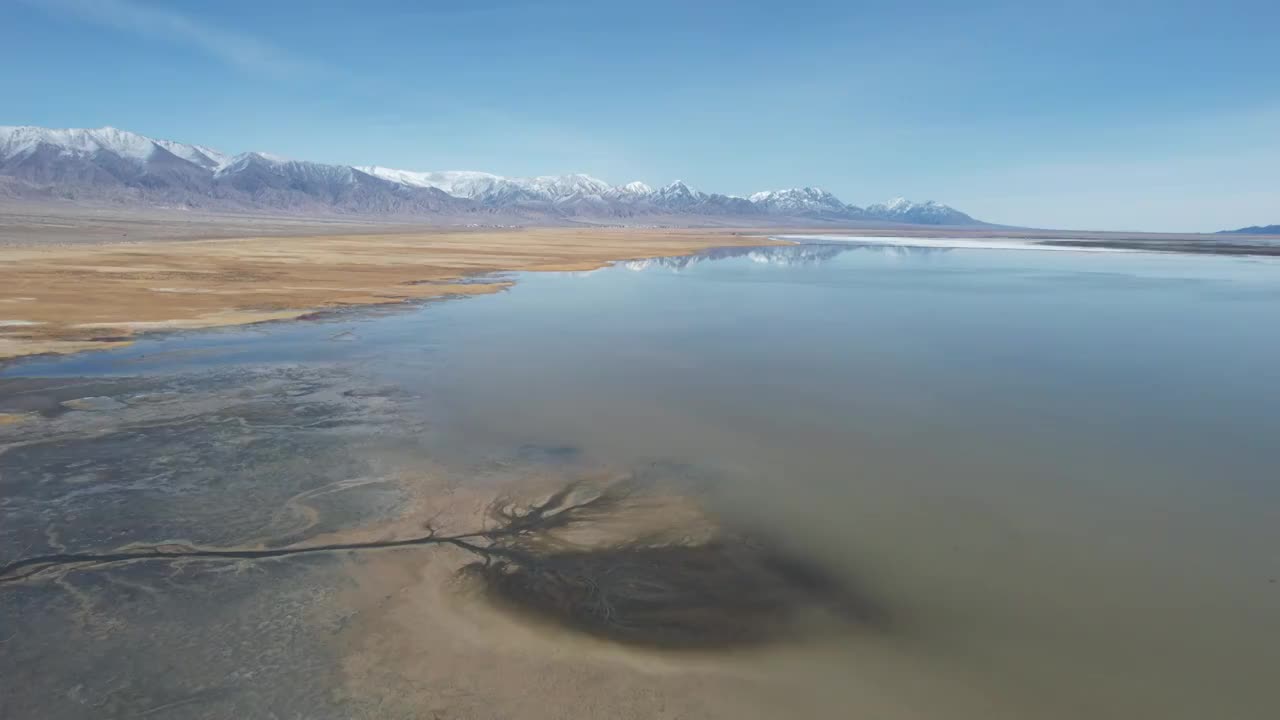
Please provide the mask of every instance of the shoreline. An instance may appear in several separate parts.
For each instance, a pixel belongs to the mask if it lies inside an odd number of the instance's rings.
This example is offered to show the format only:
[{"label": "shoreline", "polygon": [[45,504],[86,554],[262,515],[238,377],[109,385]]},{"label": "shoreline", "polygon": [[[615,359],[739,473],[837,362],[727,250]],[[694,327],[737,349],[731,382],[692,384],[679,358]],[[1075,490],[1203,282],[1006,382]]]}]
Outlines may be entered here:
[{"label": "shoreline", "polygon": [[[342,308],[390,304],[499,292],[513,285],[509,279],[489,276],[506,272],[591,270],[619,261],[691,255],[715,247],[759,247],[790,244],[789,237],[875,237],[890,234],[905,240],[983,242],[1001,239],[1027,243],[1030,249],[1135,251],[1269,257],[1280,254],[1280,246],[1265,241],[1211,241],[1207,237],[1151,234],[1071,233],[983,228],[822,228],[667,228],[569,227],[490,228],[321,227],[302,224],[286,234],[240,235],[241,228],[226,225],[224,237],[191,240],[177,233],[163,239],[138,237],[111,242],[38,242],[39,232],[16,244],[0,244],[0,365],[31,356],[67,354],[124,347],[146,333],[234,326],[298,319]],[[67,232],[73,232],[78,219],[68,218]]]},{"label": "shoreline", "polygon": [[749,235],[727,230],[664,230],[539,228],[522,230],[316,235],[0,248],[0,363],[36,355],[65,354],[122,347],[148,332],[224,327],[302,318],[312,314],[349,307],[385,305],[451,296],[496,293],[514,284],[506,278],[483,282],[486,274],[527,271],[586,271],[624,260],[690,255],[715,247],[784,245],[764,232]]}]

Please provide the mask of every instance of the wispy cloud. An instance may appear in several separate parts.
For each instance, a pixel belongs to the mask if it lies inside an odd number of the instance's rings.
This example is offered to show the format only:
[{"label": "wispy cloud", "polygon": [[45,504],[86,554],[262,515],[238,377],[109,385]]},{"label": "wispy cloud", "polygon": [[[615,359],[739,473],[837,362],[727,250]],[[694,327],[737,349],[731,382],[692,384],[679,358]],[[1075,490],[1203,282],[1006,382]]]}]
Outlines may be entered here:
[{"label": "wispy cloud", "polygon": [[129,0],[19,0],[28,5],[53,14],[193,49],[221,62],[247,72],[281,78],[301,75],[313,69],[308,63],[286,51],[251,35],[219,27],[203,20],[171,10]]}]

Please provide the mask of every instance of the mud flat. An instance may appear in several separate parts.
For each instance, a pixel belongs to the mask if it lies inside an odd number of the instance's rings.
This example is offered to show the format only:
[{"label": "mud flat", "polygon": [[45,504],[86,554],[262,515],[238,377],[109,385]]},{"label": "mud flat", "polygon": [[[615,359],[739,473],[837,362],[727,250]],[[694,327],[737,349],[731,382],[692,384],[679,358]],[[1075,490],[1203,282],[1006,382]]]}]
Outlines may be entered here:
[{"label": "mud flat", "polygon": [[878,638],[886,626],[873,602],[757,541],[721,528],[688,492],[692,469],[671,463],[611,467],[556,447],[521,447],[462,466],[438,463],[421,398],[402,389],[374,384],[339,367],[232,368],[162,377],[0,379],[0,412],[23,419],[0,429],[0,615],[7,619],[0,643],[0,692],[12,717],[251,717],[296,715],[315,718],[524,717],[768,717],[794,707],[793,680],[761,682],[802,645],[842,630]]},{"label": "mud flat", "polygon": [[617,260],[690,254],[714,246],[779,244],[764,237],[694,230],[533,229],[493,231],[426,231],[129,243],[15,246],[0,248],[0,358],[47,353],[65,353],[125,345],[142,332],[237,325],[293,318],[340,307],[388,304],[447,296],[492,293],[509,286],[506,281],[476,282],[476,276],[497,271],[590,270]]}]

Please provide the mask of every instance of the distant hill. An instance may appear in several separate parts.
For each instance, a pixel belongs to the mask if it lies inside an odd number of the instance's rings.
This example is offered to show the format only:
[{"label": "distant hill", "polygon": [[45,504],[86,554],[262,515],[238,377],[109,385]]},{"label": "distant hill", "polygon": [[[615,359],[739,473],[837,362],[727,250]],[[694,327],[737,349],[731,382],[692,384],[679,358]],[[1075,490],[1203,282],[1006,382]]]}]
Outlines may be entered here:
[{"label": "distant hill", "polygon": [[1257,235],[1275,235],[1280,236],[1280,225],[1269,225],[1265,226],[1253,226],[1241,228],[1233,230],[1224,230],[1216,234],[1234,234]]},{"label": "distant hill", "polygon": [[124,207],[145,206],[219,211],[354,215],[368,217],[441,218],[456,222],[618,222],[652,224],[715,224],[768,225],[800,224],[977,226],[985,224],[956,209],[932,201],[914,202],[901,198],[863,208],[843,202],[827,191],[810,187],[765,191],[746,197],[704,192],[677,181],[657,189],[638,181],[616,186],[584,174],[517,178],[470,171],[412,171],[373,166],[331,165],[283,158],[256,151],[233,156],[205,146],[151,138],[117,128],[72,129],[0,126],[0,198],[105,202]]}]

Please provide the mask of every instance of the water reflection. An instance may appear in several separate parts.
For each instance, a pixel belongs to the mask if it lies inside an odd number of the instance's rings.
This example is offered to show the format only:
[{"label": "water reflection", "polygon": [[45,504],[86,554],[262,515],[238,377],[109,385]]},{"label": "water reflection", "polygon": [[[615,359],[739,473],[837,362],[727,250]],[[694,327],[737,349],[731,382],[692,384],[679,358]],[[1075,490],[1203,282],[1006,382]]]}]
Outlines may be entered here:
[{"label": "water reflection", "polygon": [[846,242],[838,244],[808,243],[788,246],[744,247],[731,247],[715,248],[690,256],[652,258],[623,262],[620,266],[633,271],[641,271],[658,268],[680,271],[702,263],[744,258],[758,264],[789,267],[813,266],[829,262],[843,254],[856,251],[872,252],[884,255],[916,257],[949,252],[948,248],[863,244]]}]

